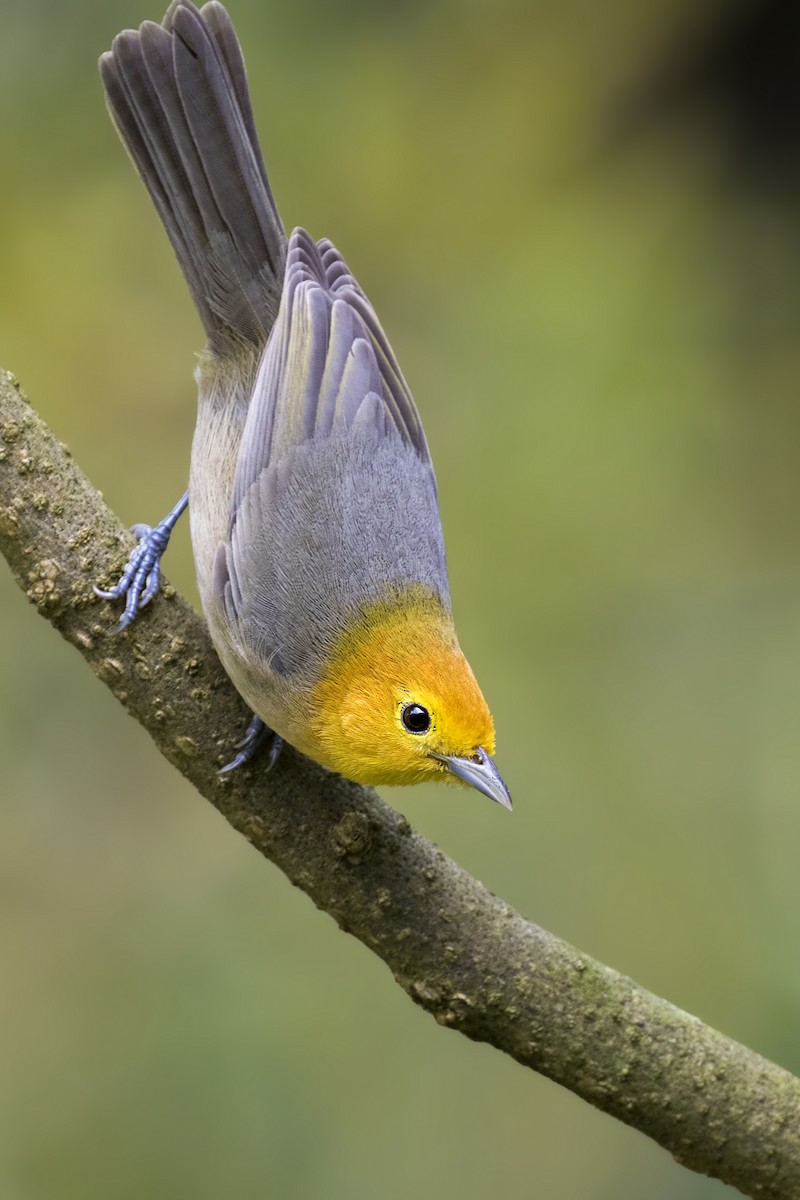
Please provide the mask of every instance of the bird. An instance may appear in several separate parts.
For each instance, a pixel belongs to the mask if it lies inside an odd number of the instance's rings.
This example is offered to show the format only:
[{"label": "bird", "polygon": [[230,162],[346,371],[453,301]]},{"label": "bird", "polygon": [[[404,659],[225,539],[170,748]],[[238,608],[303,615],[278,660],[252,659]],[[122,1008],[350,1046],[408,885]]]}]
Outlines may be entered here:
[{"label": "bird", "polygon": [[120,32],[100,61],[100,73],[111,118],[160,215],[208,338],[197,365],[198,405],[187,492],[158,526],[133,526],[140,539],[117,585],[97,595],[126,602],[119,628],[126,628],[158,591],[161,559],[176,521],[187,506],[200,599],[214,646],[231,681],[254,714],[238,753],[223,771],[242,766],[267,742],[271,767],[284,743],[345,778],[373,786],[439,781],[468,785],[510,810],[510,794],[496,765],[494,720],[455,634],[434,469],[417,407],[373,307],[333,243],[297,227],[285,234],[258,142],[241,47],[226,8],[214,0],[198,8],[188,0],[173,0],[163,20]]}]

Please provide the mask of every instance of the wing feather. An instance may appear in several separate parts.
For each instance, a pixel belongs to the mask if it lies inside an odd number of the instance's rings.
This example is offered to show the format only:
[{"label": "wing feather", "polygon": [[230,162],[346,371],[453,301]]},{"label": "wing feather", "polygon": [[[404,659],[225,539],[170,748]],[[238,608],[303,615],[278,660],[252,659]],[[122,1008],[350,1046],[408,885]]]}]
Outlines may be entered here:
[{"label": "wing feather", "polygon": [[[357,419],[363,425],[369,416],[379,434],[393,427],[426,463],[430,461],[419,414],[374,310],[334,246],[327,239],[316,244],[305,230],[295,229],[289,241],[286,272],[279,315],[262,359],[244,433],[233,493],[232,521],[248,491],[264,469],[307,441],[345,436]],[[379,397],[381,404],[365,403],[367,398]]]},{"label": "wing feather", "polygon": [[[356,606],[402,585],[420,584],[449,606],[447,573],[433,470],[416,407],[372,307],[331,242],[316,243],[299,228],[290,238],[280,311],[259,368],[236,469],[228,541],[218,549],[214,579],[217,604],[244,659],[267,661],[273,674],[315,670]],[[405,495],[413,496],[413,505],[396,502]]]}]

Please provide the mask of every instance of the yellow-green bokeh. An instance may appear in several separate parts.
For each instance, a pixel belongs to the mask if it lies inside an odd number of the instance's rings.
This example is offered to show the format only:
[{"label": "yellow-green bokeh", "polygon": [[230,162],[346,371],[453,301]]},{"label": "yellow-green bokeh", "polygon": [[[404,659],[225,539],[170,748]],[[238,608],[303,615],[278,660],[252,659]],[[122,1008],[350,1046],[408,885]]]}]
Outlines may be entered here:
[{"label": "yellow-green bokeh", "polygon": [[[378,309],[418,401],[436,462],[459,632],[497,718],[500,764],[516,799],[513,817],[475,795],[431,788],[387,794],[419,828],[527,915],[789,1068],[800,1070],[796,1017],[800,1000],[800,737],[800,292],[798,212],[774,186],[733,167],[723,124],[683,117],[620,139],[610,132],[616,105],[690,16],[710,24],[723,5],[669,0],[650,5],[457,0],[384,4],[230,1],[248,60],[264,151],[284,220],[335,240]],[[643,1138],[495,1053],[441,1030],[402,995],[384,967],[297,893],[176,776],[75,655],[32,611],[5,571],[0,572],[0,931],[0,1196],[14,1200],[218,1199],[393,1200],[415,1195],[461,1200],[503,1195],[552,1200],[706,1200],[727,1189],[689,1174]],[[127,0],[5,5],[0,20],[0,364],[15,371],[39,409],[117,511],[132,522],[160,517],[184,487],[193,419],[192,366],[201,331],[165,237],[105,115],[94,61],[119,29],[162,14]],[[167,574],[194,596],[187,530],[169,551]]]}]

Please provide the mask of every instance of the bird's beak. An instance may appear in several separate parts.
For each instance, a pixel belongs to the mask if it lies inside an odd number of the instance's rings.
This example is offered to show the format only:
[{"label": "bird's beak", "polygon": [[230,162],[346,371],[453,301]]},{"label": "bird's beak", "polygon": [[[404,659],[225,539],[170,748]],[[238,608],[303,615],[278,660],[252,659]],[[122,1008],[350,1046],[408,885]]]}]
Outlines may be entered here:
[{"label": "bird's beak", "polygon": [[491,756],[481,747],[477,747],[473,756],[468,758],[457,756],[435,755],[458,779],[473,787],[504,807],[511,810],[512,804],[509,792]]}]

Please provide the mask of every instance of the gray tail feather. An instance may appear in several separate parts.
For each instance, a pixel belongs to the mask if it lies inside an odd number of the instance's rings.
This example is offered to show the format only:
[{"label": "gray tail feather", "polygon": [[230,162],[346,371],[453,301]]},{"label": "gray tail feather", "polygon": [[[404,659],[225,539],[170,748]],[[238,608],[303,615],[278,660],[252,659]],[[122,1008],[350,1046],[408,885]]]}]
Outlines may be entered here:
[{"label": "gray tail feather", "polygon": [[163,221],[207,333],[211,349],[218,354],[230,353],[243,341],[263,346],[277,315],[286,257],[286,237],[271,191],[257,139],[241,50],[227,11],[215,0],[198,9],[186,0],[173,0],[161,25],[146,21],[138,31],[122,31],[99,63],[110,113]]}]

